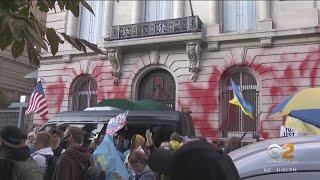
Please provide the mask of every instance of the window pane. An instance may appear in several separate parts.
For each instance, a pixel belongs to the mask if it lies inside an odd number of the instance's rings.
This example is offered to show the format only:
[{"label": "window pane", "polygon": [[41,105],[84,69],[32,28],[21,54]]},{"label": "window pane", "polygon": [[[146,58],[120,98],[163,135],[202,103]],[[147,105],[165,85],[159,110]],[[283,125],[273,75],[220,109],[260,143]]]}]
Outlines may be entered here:
[{"label": "window pane", "polygon": [[145,18],[146,21],[155,21],[160,20],[169,19],[173,17],[173,1],[171,0],[146,0],[146,4],[145,5],[146,9]]},{"label": "window pane", "polygon": [[239,0],[237,1],[233,0],[229,0],[227,1],[223,1],[223,26],[224,32],[236,32],[249,31],[256,30],[256,1],[252,0]]},{"label": "window pane", "polygon": [[223,1],[223,26],[224,32],[236,32],[237,30],[237,3],[238,5],[237,1],[231,0],[226,0],[228,1]]},{"label": "window pane", "polygon": [[95,13],[95,16],[88,10],[84,7],[82,7],[80,18],[81,18],[80,29],[80,38],[82,38],[88,41],[96,44],[101,36],[102,32],[105,27],[104,17],[105,3],[104,1],[87,1],[87,3],[91,6]]},{"label": "window pane", "polygon": [[241,1],[242,19],[241,27],[241,31],[246,31],[255,30],[256,28],[256,1],[251,1],[252,0],[248,1]]},{"label": "window pane", "polygon": [[257,121],[253,120],[242,112],[240,107],[230,104],[229,100],[233,99],[233,92],[230,83],[230,78],[238,85],[241,92],[245,100],[251,104],[255,108],[253,113],[255,117],[258,113],[258,108],[259,103],[258,102],[259,92],[258,88],[257,83],[253,75],[248,72],[244,69],[235,69],[235,70],[228,72],[228,76],[224,78],[223,82],[221,99],[222,105],[222,120],[221,125],[222,133],[223,137],[228,137],[228,133],[234,134],[240,134],[244,132],[253,133],[254,136],[257,132]]},{"label": "window pane", "polygon": [[83,110],[89,107],[95,106],[97,102],[97,84],[95,80],[89,76],[87,75],[83,75],[79,77],[72,83],[70,93],[70,104],[71,110]]}]

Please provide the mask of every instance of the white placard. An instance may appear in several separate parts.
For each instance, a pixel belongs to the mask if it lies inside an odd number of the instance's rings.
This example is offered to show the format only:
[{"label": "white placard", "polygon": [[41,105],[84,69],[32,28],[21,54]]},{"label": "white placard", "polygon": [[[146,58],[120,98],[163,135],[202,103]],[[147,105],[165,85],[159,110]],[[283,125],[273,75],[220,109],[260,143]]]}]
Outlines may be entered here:
[{"label": "white placard", "polygon": [[288,128],[284,127],[286,126],[281,126],[280,133],[280,137],[287,137],[298,136],[298,132],[292,129]]}]

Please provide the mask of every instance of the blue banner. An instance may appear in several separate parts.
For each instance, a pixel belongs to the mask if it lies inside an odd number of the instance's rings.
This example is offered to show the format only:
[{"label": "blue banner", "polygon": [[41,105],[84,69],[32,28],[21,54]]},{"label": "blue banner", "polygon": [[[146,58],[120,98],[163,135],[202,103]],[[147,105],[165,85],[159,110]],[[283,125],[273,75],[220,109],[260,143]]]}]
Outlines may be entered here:
[{"label": "blue banner", "polygon": [[123,180],[125,180],[129,179],[129,175],[121,159],[115,146],[111,136],[105,135],[103,142],[96,149],[93,154],[95,165],[97,167],[104,169],[106,172],[107,176],[106,180],[115,180],[114,174],[116,174],[120,175]]}]

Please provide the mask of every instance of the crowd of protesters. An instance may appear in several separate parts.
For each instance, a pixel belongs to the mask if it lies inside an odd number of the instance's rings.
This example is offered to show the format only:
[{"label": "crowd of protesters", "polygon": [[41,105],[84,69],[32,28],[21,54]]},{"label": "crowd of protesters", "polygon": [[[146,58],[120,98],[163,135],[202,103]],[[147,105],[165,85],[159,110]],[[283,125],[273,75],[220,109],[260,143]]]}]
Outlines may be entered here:
[{"label": "crowd of protesters", "polygon": [[[99,133],[98,137],[92,140],[89,140],[92,134],[84,129],[71,126],[64,125],[52,129],[48,132],[43,132],[24,134],[19,128],[11,126],[6,126],[0,130],[0,179],[7,180],[79,180],[108,179],[105,171],[100,169],[95,160],[93,155],[98,146],[104,141],[104,133]],[[148,129],[145,134],[134,134],[131,138],[130,142],[121,131],[113,139],[117,153],[112,155],[120,158],[128,174],[129,180],[195,180],[199,179],[210,180],[236,180],[240,179],[236,168],[231,159],[227,154],[241,146],[239,138],[231,138],[224,149],[210,143],[204,138],[191,139],[183,137],[176,133],[172,133],[169,139],[160,143],[160,147],[156,147],[153,141],[152,132]],[[125,180],[116,170],[112,174],[112,179],[119,180]]]}]

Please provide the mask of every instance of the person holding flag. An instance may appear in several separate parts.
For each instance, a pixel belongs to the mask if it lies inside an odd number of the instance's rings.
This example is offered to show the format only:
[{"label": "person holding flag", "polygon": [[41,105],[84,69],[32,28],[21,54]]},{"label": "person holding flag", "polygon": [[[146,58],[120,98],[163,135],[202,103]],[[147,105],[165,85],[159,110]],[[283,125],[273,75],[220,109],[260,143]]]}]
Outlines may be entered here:
[{"label": "person holding flag", "polygon": [[41,80],[39,80],[36,85],[31,95],[27,110],[26,110],[25,114],[28,115],[32,113],[38,113],[43,120],[46,121],[48,120],[47,116],[48,112],[48,108],[47,103],[43,89],[42,85]]},{"label": "person holding flag", "polygon": [[127,124],[126,118],[128,112],[121,114],[109,120],[106,130],[104,138],[102,142],[96,149],[93,153],[94,160],[95,166],[101,168],[106,171],[107,176],[106,180],[121,180],[119,179],[125,180],[129,179],[129,175],[120,157],[114,144],[113,137],[114,134],[121,129]]},{"label": "person holding flag", "polygon": [[254,119],[253,111],[253,107],[252,106],[249,102],[245,101],[239,88],[234,82],[231,78],[230,80],[231,84],[233,93],[233,99],[229,101],[229,103],[240,107],[242,112],[246,115],[252,119]]}]

